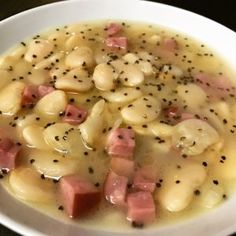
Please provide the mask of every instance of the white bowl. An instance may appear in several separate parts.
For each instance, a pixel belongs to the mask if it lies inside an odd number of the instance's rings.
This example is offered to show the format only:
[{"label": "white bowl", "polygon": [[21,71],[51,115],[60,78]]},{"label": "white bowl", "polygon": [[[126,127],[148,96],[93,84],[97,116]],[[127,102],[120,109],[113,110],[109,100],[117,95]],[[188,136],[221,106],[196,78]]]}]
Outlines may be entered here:
[{"label": "white bowl", "polygon": [[[0,32],[1,38],[0,49],[0,53],[29,36],[37,33],[46,28],[82,21],[102,19],[121,19],[145,22],[166,26],[191,36],[205,43],[225,58],[231,66],[235,66],[236,50],[233,50],[236,42],[236,34],[229,29],[209,19],[187,11],[166,5],[150,2],[134,0],[75,0],[55,3],[36,8],[16,15],[0,22]],[[151,236],[158,235],[166,236],[173,235],[178,236],[199,235],[203,236],[220,235],[224,236],[236,230],[236,197],[231,198],[219,207],[209,212],[188,220],[168,226],[153,229],[137,230],[130,233],[113,233],[105,231],[88,229],[82,228],[75,224],[71,224],[60,222],[41,213],[23,204],[9,195],[3,188],[0,188],[0,222],[10,228],[24,235],[46,235],[69,236],[79,235],[88,236],[94,235],[98,236],[119,235],[147,235]]]}]

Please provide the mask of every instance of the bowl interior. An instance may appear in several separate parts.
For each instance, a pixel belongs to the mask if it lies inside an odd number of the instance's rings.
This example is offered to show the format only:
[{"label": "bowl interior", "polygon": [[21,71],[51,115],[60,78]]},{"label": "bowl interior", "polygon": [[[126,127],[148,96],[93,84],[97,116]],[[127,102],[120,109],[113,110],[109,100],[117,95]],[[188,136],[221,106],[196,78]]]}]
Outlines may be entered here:
[{"label": "bowl interior", "polygon": [[[135,0],[111,0],[107,1],[93,0],[74,0],[70,1],[60,2],[47,5],[24,12],[0,22],[1,41],[0,48],[0,54],[13,45],[21,41],[28,36],[36,34],[45,29],[62,25],[83,21],[105,19],[122,19],[162,25],[191,36],[199,40],[208,45],[225,59],[233,67],[236,56],[236,51],[232,49],[236,40],[236,34],[227,28],[209,19],[187,11],[161,4],[150,2]],[[52,218],[46,216],[23,204],[12,197],[4,190],[0,187],[1,219],[2,223],[24,235],[55,235],[59,236],[72,235],[82,235],[86,236],[93,235],[111,235],[110,232],[91,230],[82,228],[75,224],[71,224],[60,222]],[[155,230],[151,229],[142,231],[142,234],[152,236],[159,234],[163,236],[172,234],[177,236],[181,235],[225,235],[236,229],[235,219],[236,217],[236,211],[230,210],[236,207],[236,198],[231,198],[223,205],[198,218],[191,219],[187,221],[166,227],[162,227]],[[133,231],[132,235],[140,235],[140,231]],[[130,233],[122,233],[122,235],[131,235]],[[120,233],[112,233],[112,235],[120,235]]]}]

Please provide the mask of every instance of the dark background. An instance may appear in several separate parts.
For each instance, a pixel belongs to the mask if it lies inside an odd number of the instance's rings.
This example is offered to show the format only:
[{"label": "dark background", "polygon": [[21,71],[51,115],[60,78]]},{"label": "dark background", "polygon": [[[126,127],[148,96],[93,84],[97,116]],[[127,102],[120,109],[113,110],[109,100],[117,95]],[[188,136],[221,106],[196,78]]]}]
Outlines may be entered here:
[{"label": "dark background", "polygon": [[[223,0],[225,1],[219,0],[159,0],[159,2],[183,8],[208,17],[221,23],[235,31],[236,31],[236,15],[235,13],[236,1],[232,0]],[[19,12],[38,6],[49,3],[56,2],[58,1],[54,0],[0,0],[0,20],[4,19]],[[0,236],[17,236],[17,234],[0,225]],[[1,34],[0,39],[1,41]]]}]

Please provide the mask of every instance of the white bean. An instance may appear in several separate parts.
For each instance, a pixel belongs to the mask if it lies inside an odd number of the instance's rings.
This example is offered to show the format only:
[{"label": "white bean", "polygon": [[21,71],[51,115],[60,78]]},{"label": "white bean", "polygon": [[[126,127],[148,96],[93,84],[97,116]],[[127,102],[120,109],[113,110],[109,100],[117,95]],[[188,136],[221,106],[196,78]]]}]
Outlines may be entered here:
[{"label": "white bean", "polygon": [[121,60],[116,60],[111,62],[111,65],[118,71],[120,80],[124,86],[129,86],[131,87],[139,85],[144,81],[144,75],[143,73],[136,65],[128,63],[128,65],[125,61]]},{"label": "white bean", "polygon": [[58,45],[57,46],[57,47],[64,48],[65,42],[67,37],[66,36],[64,32],[59,32],[61,31],[52,33],[48,36],[48,40],[54,44]]},{"label": "white bean", "polygon": [[[227,138],[225,138],[224,148],[220,153],[219,151],[219,156],[221,155],[226,157],[227,158],[225,162],[223,163],[221,163],[219,162],[214,165],[214,170],[213,168],[214,173],[217,173],[219,177],[229,181],[233,179],[236,179],[236,173],[235,169],[236,163],[236,154],[235,141]],[[213,157],[215,158],[215,156]],[[215,161],[215,159],[213,160]]]},{"label": "white bean", "polygon": [[93,66],[94,66],[95,62],[94,60],[93,51],[88,47],[78,47],[70,53],[68,54],[65,60],[66,67],[67,66],[71,68],[80,67],[85,66],[89,68]]},{"label": "white bean", "polygon": [[31,168],[28,168],[20,167],[10,172],[9,183],[11,188],[16,195],[18,197],[23,200],[28,201],[43,203],[47,203],[52,201],[55,198],[54,193],[55,189],[55,185],[52,181],[46,180],[46,179],[42,181],[41,177],[40,179],[40,174]]},{"label": "white bean", "polygon": [[31,74],[27,76],[27,81],[29,81],[29,83],[36,85],[41,85],[46,83],[49,79],[49,75],[47,71],[43,70],[41,70],[33,69],[32,71],[31,69]]},{"label": "white bean", "polygon": [[115,73],[113,68],[109,65],[106,63],[101,63],[95,67],[93,74],[93,80],[95,84],[95,87],[100,90],[107,91],[111,90],[111,89],[115,88],[115,82],[117,77],[117,73]]},{"label": "white bean", "polygon": [[79,131],[80,130],[73,128],[75,127],[66,123],[57,123],[48,127],[43,131],[44,139],[49,146],[50,147],[55,150],[59,152],[72,155],[76,155],[80,156],[82,152],[84,147],[80,138]]},{"label": "white bean", "polygon": [[16,76],[16,78],[21,76],[26,77],[28,72],[31,71],[32,67],[32,65],[24,60],[19,60],[14,66],[14,73]]},{"label": "white bean", "polygon": [[31,41],[28,46],[28,48],[25,54],[24,59],[29,62],[31,63],[34,62],[39,62],[44,59],[44,57],[48,56],[52,51],[54,47],[53,43],[48,41],[48,40],[41,39],[37,39],[32,41]]},{"label": "white bean", "polygon": [[171,141],[168,139],[163,139],[165,140],[164,142],[160,142],[156,140],[153,139],[153,142],[151,143],[151,147],[154,152],[155,153],[166,154],[170,153],[172,147],[171,146]]},{"label": "white bean", "polygon": [[10,82],[11,75],[10,74],[7,70],[1,69],[0,70],[0,89],[2,89],[6,84]]},{"label": "white bean", "polygon": [[49,148],[45,141],[44,142],[43,131],[44,129],[41,127],[37,125],[28,125],[23,129],[22,134],[25,140],[30,147],[47,150]]},{"label": "white bean", "polygon": [[156,44],[160,44],[162,40],[161,36],[156,34],[152,35],[148,40],[149,42],[156,45]]},{"label": "white bean", "polygon": [[54,178],[58,178],[65,175],[74,174],[78,172],[79,168],[79,162],[78,158],[64,157],[55,153],[47,151],[38,150],[34,149],[29,154],[30,159],[34,159],[33,165],[35,169],[39,172],[44,174],[46,176]]},{"label": "white bean", "polygon": [[174,184],[176,183],[168,185],[165,189],[163,188],[159,193],[158,199],[160,203],[162,206],[163,207],[169,211],[173,212],[177,212],[182,210],[186,208],[189,205],[192,200],[193,196],[193,191],[189,186],[189,185],[185,183],[178,184]]},{"label": "white bean", "polygon": [[162,70],[165,74],[166,72],[178,77],[182,76],[183,75],[183,71],[178,67],[174,65],[164,65],[163,70]]},{"label": "white bean", "polygon": [[208,208],[212,208],[219,204],[223,199],[224,190],[222,186],[216,185],[212,183],[212,179],[211,181],[207,181],[200,189],[201,194],[198,196],[197,200],[197,204],[201,205],[203,207]]},{"label": "white bean", "polygon": [[2,89],[0,93],[0,110],[3,114],[8,115],[13,115],[17,113],[21,108],[22,94],[25,86],[24,83],[20,82],[11,82],[11,83]]},{"label": "white bean", "polygon": [[176,89],[178,93],[178,96],[185,102],[183,103],[189,107],[187,108],[191,110],[195,110],[197,109],[206,102],[207,98],[207,96],[204,90],[197,85],[193,84],[189,84],[185,85],[178,85]]},{"label": "white bean", "polygon": [[55,67],[50,70],[49,74],[51,78],[56,80],[57,79],[65,76],[65,75],[71,70],[67,67],[62,63],[61,63],[56,67]]},{"label": "white bean", "polygon": [[119,88],[114,91],[105,92],[101,95],[105,98],[110,102],[113,103],[125,103],[130,102],[136,99],[137,99],[142,96],[142,92],[133,88]]},{"label": "white bean", "polygon": [[182,153],[189,155],[197,155],[201,153],[209,146],[218,142],[219,140],[219,136],[216,130],[212,127],[206,122],[198,119],[188,119],[190,120],[185,120],[177,124],[174,128],[174,133],[172,137],[172,141],[173,145],[174,146],[178,148],[182,151]]},{"label": "white bean", "polygon": [[193,198],[193,193],[195,188],[197,188],[202,185],[206,178],[206,172],[203,166],[192,161],[185,161],[180,164],[181,169],[174,166],[170,169],[166,169],[165,177],[165,183],[160,190],[156,192],[155,197],[160,203],[164,208],[172,212],[177,212],[182,210],[186,208],[191,202]]},{"label": "white bean", "polygon": [[23,130],[26,126],[30,125],[35,124],[37,123],[37,119],[36,121],[37,115],[35,114],[30,114],[22,117],[22,116],[19,117],[16,122],[17,126],[18,127]]},{"label": "white bean", "polygon": [[151,76],[149,75],[153,74],[153,69],[149,59],[148,59],[149,61],[144,60],[141,58],[140,58],[135,54],[131,53],[127,53],[127,54],[123,56],[123,60],[124,60],[132,64],[135,64],[136,62],[136,66],[143,72],[145,76]]},{"label": "white bean", "polygon": [[[197,162],[191,160],[187,160],[181,163],[180,161],[180,164],[181,168],[179,169],[175,168],[175,169],[172,174],[172,175],[174,179],[172,180],[182,180],[190,185],[188,186],[193,189],[198,187],[202,185],[206,179],[207,175],[206,170],[206,168]],[[191,172],[191,176],[190,174]]]},{"label": "white bean", "polygon": [[140,61],[137,65],[138,68],[143,72],[145,76],[149,76],[153,74],[154,72],[153,68],[151,63],[147,61]]},{"label": "white bean", "polygon": [[39,114],[46,118],[53,119],[57,118],[59,117],[59,113],[64,111],[67,104],[67,98],[66,93],[60,90],[56,90],[46,95],[38,101],[35,107],[35,111]]},{"label": "white bean", "polygon": [[161,108],[161,104],[158,99],[150,96],[144,96],[140,98],[139,98],[133,102],[126,106],[121,110],[121,114],[125,122],[132,124],[141,124],[150,122],[156,119],[158,116],[160,112]]},{"label": "white bean", "polygon": [[96,142],[99,142],[102,133],[103,125],[104,127],[105,113],[106,105],[104,100],[100,100],[100,101],[96,103],[92,109],[91,114],[87,117],[86,121],[79,125],[79,129],[83,140],[89,148],[90,147],[94,147],[96,144]]},{"label": "white bean", "polygon": [[16,47],[11,49],[10,56],[11,57],[12,57],[16,60],[22,59],[21,58],[25,53],[27,49],[28,48],[22,45],[20,46],[16,46]]},{"label": "white bean", "polygon": [[68,74],[56,80],[55,87],[58,89],[62,89],[67,91],[78,92],[86,92],[92,88],[93,86],[92,80],[88,73],[88,72],[83,69],[79,68],[77,68],[72,70],[68,73]]},{"label": "white bean", "polygon": [[124,60],[132,64],[134,64],[137,60],[138,62],[139,58],[136,54],[132,53],[128,53],[126,54],[121,58]]},{"label": "white bean", "polygon": [[144,75],[142,71],[136,66],[131,64],[129,64],[124,67],[124,73],[122,73],[119,77],[119,78],[124,86],[131,86],[131,87],[139,85],[144,81]]},{"label": "white bean", "polygon": [[86,43],[87,45],[87,41],[83,39],[81,35],[76,34],[71,36],[66,40],[67,41],[63,43],[65,43],[65,47],[67,51],[70,51],[74,49],[79,46],[87,46]]},{"label": "white bean", "polygon": [[173,135],[173,127],[169,125],[162,123],[159,122],[159,121],[155,121],[151,123],[148,126],[151,131],[155,136],[164,137],[169,137]]},{"label": "white bean", "polygon": [[42,60],[38,63],[36,64],[35,69],[43,69],[52,67],[53,64],[54,66],[57,62],[58,61],[63,58],[64,54],[64,52],[59,52],[57,53],[56,53],[52,55],[46,59]]}]

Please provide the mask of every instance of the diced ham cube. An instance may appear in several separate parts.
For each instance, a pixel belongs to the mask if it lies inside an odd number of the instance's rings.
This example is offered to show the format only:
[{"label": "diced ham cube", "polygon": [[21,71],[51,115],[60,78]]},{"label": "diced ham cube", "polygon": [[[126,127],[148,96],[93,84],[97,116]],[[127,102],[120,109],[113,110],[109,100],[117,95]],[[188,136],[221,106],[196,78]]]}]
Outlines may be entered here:
[{"label": "diced ham cube", "polygon": [[126,37],[121,36],[119,37],[109,37],[105,39],[105,43],[107,47],[113,48],[124,49],[126,50],[128,45],[128,41]]},{"label": "diced ham cube", "polygon": [[55,90],[52,86],[40,85],[38,88],[38,93],[39,97],[42,97],[54,91]]},{"label": "diced ham cube", "polygon": [[133,156],[135,144],[134,135],[134,131],[130,129],[124,128],[119,128],[112,130],[108,136],[107,145],[107,150],[109,155],[115,156],[126,157],[126,158],[131,157]]},{"label": "diced ham cube", "polygon": [[15,168],[16,163],[16,159],[20,150],[21,149],[19,145],[15,144],[13,141],[8,138],[2,138],[0,142],[0,167],[1,169],[5,169],[9,171]]},{"label": "diced ham cube", "polygon": [[112,36],[118,33],[122,30],[122,26],[120,24],[114,23],[109,24],[106,28],[106,31],[109,36]]},{"label": "diced ham cube", "polygon": [[152,194],[149,192],[139,191],[141,192],[132,193],[128,194],[127,199],[128,212],[127,213],[127,219],[138,224],[141,224],[148,223],[154,220],[156,215],[155,210],[155,206]]},{"label": "diced ham cube", "polygon": [[133,180],[133,188],[139,190],[145,191],[154,192],[156,185],[156,178],[154,173],[152,169],[150,168],[140,168],[135,172]]},{"label": "diced ham cube", "polygon": [[126,204],[125,202],[127,190],[128,178],[124,176],[120,176],[115,173],[116,172],[110,171],[105,182],[104,191],[104,193],[106,200],[115,205],[121,206],[125,206]]},{"label": "diced ham cube", "polygon": [[112,157],[111,160],[110,164],[111,168],[115,173],[119,175],[128,177],[129,178],[133,175],[134,171],[134,161],[132,160],[127,159],[120,157]]},{"label": "diced ham cube", "polygon": [[163,45],[164,49],[168,51],[173,52],[178,49],[178,44],[176,40],[172,38],[167,38],[163,40]]},{"label": "diced ham cube", "polygon": [[59,199],[64,207],[66,212],[71,218],[80,217],[85,215],[98,205],[101,199],[101,195],[97,188],[90,182],[81,178],[80,176],[76,175],[71,175],[67,176],[64,176],[60,179],[59,184]]},{"label": "diced ham cube", "polygon": [[38,90],[36,86],[29,85],[25,86],[25,87],[23,91],[22,101],[22,105],[27,105],[34,104],[37,100],[39,95],[38,94]]},{"label": "diced ham cube", "polygon": [[219,98],[223,97],[228,94],[234,94],[235,87],[234,86],[230,80],[224,76],[214,76],[210,74],[204,73],[199,73],[194,77],[197,84],[203,89],[204,89],[209,97],[214,99],[215,98]]},{"label": "diced ham cube", "polygon": [[76,125],[80,124],[85,120],[87,116],[87,112],[84,108],[80,108],[74,105],[68,104],[66,107],[64,116],[62,120],[72,125]]}]

